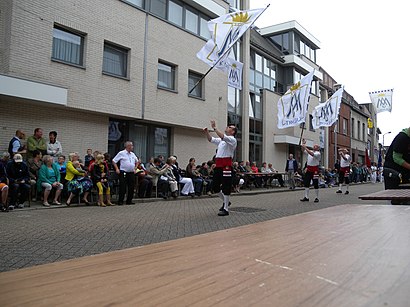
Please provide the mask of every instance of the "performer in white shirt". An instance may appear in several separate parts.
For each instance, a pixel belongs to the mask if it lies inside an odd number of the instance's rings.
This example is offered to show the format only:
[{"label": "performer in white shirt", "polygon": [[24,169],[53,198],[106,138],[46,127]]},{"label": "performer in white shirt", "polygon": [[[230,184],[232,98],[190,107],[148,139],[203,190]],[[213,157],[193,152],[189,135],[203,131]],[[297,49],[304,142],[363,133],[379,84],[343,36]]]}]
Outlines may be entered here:
[{"label": "performer in white shirt", "polygon": [[223,205],[220,209],[219,216],[225,216],[229,215],[230,196],[232,187],[232,168],[233,158],[237,145],[237,141],[235,137],[237,130],[236,126],[232,125],[228,125],[225,130],[225,133],[216,128],[215,120],[211,120],[211,126],[219,138],[212,137],[206,127],[203,130],[209,142],[213,143],[217,145],[217,152],[215,158],[215,166],[213,178],[213,189],[215,193],[219,193],[219,197],[223,200]]},{"label": "performer in white shirt", "polygon": [[318,182],[319,176],[319,165],[321,157],[320,150],[320,146],[317,144],[314,145],[312,150],[306,147],[306,141],[304,138],[302,141],[302,148],[307,154],[307,167],[304,179],[304,188],[305,186],[304,198],[299,200],[303,202],[309,201],[309,189],[311,180],[313,180],[314,187],[316,195],[314,202],[319,202],[319,186]]},{"label": "performer in white shirt", "polygon": [[339,149],[340,160],[339,181],[339,189],[335,192],[338,193],[342,193],[342,189],[343,181],[346,185],[346,189],[345,194],[349,194],[349,181],[350,171],[351,157],[348,153],[348,149],[344,148],[341,149]]}]

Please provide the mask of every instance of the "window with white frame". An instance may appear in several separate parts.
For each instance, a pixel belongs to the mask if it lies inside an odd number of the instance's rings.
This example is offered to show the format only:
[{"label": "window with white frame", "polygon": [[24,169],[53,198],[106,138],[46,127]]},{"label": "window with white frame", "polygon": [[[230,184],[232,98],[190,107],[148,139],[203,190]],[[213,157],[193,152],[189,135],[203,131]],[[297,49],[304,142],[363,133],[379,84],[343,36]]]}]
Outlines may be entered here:
[{"label": "window with white frame", "polygon": [[166,9],[167,5],[167,1],[165,0],[150,0],[150,7],[149,11],[154,14],[165,19],[167,10]]},{"label": "window with white frame", "polygon": [[[202,77],[202,75],[198,73],[191,71],[189,71],[188,74],[188,92],[189,96],[192,96],[198,98],[203,98],[203,78],[198,84],[198,82]],[[194,88],[195,84],[197,86]],[[191,91],[192,89],[192,93]]]},{"label": "window with white frame", "polygon": [[76,65],[83,66],[84,40],[84,35],[75,32],[55,25],[53,31],[52,57],[53,60],[61,61],[68,64],[72,64]]},{"label": "window with white frame", "polygon": [[168,20],[177,25],[181,27],[183,26],[183,6],[178,3],[179,2],[173,1],[169,1],[168,10]]},{"label": "window with white frame", "polygon": [[160,61],[158,63],[158,82],[157,86],[160,88],[172,90],[176,91],[176,86],[175,82],[176,78],[176,66],[171,64]]},{"label": "window with white frame", "polygon": [[125,0],[125,1],[130,3],[138,7],[143,8],[144,6],[144,0]]},{"label": "window with white frame", "polygon": [[118,76],[126,78],[128,75],[128,55],[129,49],[112,44],[108,42],[104,42],[103,65],[103,73],[115,76]]}]

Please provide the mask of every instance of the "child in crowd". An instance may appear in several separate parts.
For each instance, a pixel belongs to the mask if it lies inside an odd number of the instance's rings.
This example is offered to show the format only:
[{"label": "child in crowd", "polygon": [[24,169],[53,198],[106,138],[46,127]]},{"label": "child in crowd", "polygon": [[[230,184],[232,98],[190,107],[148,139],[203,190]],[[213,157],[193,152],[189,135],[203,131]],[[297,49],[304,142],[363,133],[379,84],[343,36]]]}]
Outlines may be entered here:
[{"label": "child in crowd", "polygon": [[87,170],[88,169],[89,165],[92,160],[94,160],[94,156],[92,154],[92,149],[87,149],[87,154],[84,159],[84,163]]}]

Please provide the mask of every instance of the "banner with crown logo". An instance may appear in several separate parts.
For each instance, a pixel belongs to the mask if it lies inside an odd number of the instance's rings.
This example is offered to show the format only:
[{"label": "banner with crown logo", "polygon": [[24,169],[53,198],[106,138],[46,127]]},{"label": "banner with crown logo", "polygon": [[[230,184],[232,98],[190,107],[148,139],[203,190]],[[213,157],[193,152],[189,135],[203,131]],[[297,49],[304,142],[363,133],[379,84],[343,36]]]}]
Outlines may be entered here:
[{"label": "banner with crown logo", "polygon": [[[266,8],[261,9],[255,9],[235,12],[224,15],[221,16],[208,22],[208,28],[211,34],[211,38],[197,54],[198,58],[213,68],[223,57],[227,58],[229,51],[232,47],[263,12]],[[226,65],[215,66],[226,71]]]},{"label": "banner with crown logo", "polygon": [[386,111],[391,112],[392,110],[392,101],[393,89],[389,89],[387,90],[383,90],[379,91],[369,92],[370,98],[373,104],[376,109],[376,113],[384,112]]},{"label": "banner with crown logo", "polygon": [[305,122],[308,106],[311,88],[311,83],[313,79],[314,71],[312,71],[295,84],[279,99],[278,104],[278,128],[282,129],[298,125]]},{"label": "banner with crown logo", "polygon": [[344,89],[340,88],[325,102],[320,104],[316,106],[312,113],[313,120],[312,122],[314,130],[320,127],[328,127],[332,125],[337,121],[338,117]]}]

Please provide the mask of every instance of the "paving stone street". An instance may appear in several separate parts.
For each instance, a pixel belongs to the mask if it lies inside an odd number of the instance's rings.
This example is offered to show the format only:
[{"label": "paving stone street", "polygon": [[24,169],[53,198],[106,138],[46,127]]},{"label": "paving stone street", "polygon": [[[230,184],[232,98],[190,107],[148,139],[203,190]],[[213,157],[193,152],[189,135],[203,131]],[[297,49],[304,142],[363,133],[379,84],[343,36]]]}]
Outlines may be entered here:
[{"label": "paving stone street", "polygon": [[43,208],[40,203],[32,204],[30,208],[16,210],[12,212],[0,214],[0,271],[7,271],[47,263],[156,243],[260,222],[342,204],[374,205],[388,204],[388,201],[359,201],[358,196],[384,189],[383,184],[366,184],[351,185],[349,195],[335,194],[336,188],[320,188],[320,203],[313,203],[314,191],[310,191],[310,202],[304,204],[298,200],[303,197],[303,189],[293,191],[278,188],[262,190],[243,191],[232,196],[231,214],[226,217],[216,216],[222,201],[216,197],[184,198],[168,201],[160,199],[144,203],[136,198],[136,205],[107,207],[103,208],[95,206],[79,206],[52,208]]}]

